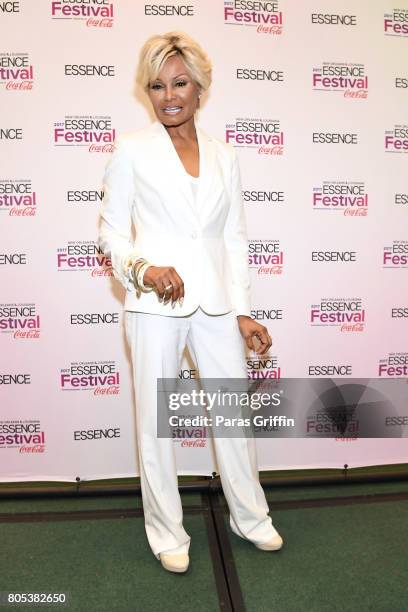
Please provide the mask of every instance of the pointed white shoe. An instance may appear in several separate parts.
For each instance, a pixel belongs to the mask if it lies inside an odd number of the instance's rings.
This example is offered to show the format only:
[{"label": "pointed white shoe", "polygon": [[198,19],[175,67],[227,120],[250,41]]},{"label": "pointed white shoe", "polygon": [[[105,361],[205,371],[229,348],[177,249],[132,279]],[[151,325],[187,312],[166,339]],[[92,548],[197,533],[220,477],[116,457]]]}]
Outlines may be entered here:
[{"label": "pointed white shoe", "polygon": [[176,555],[170,554],[160,553],[160,560],[163,567],[167,570],[173,572],[181,573],[187,571],[189,564],[189,555],[185,553]]},{"label": "pointed white shoe", "polygon": [[255,544],[256,547],[261,550],[268,551],[274,551],[278,550],[282,547],[283,543],[283,540],[280,535],[275,536],[265,543],[261,544]]}]

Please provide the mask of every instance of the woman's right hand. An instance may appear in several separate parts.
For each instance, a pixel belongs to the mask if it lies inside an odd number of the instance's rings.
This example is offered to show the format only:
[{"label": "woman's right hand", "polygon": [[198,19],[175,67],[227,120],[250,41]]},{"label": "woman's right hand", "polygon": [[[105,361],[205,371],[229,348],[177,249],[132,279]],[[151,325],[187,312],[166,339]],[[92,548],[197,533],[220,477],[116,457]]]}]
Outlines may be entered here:
[{"label": "woman's right hand", "polygon": [[[171,299],[173,308],[176,301],[180,299],[180,305],[182,305],[184,297],[184,283],[173,266],[149,266],[144,273],[143,280],[144,284],[155,289],[161,302],[167,304]],[[166,290],[164,289],[172,284],[172,288]]]}]

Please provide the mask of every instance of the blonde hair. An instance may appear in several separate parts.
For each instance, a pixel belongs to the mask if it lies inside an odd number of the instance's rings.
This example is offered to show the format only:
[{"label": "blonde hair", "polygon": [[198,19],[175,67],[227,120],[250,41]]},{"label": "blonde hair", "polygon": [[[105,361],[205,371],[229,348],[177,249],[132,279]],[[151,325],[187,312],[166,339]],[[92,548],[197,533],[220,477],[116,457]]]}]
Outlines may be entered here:
[{"label": "blonde hair", "polygon": [[198,43],[185,33],[180,31],[174,31],[159,35],[155,35],[146,40],[140,52],[137,73],[137,80],[146,92],[150,84],[157,77],[165,61],[170,57],[177,54],[181,57],[192,78],[202,90],[207,90],[211,84],[212,76],[212,66],[210,60]]}]

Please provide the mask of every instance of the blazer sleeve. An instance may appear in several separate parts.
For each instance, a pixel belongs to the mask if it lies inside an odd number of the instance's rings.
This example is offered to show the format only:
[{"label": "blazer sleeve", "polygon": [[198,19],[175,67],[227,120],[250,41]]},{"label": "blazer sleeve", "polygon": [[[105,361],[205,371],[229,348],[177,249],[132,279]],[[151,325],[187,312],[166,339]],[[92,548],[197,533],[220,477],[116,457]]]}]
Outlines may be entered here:
[{"label": "blazer sleeve", "polygon": [[124,140],[118,138],[115,142],[115,148],[106,166],[103,181],[104,196],[100,214],[100,227],[98,237],[98,243],[105,255],[111,259],[113,274],[127,290],[134,290],[134,286],[127,272],[126,261],[131,255],[142,256],[134,251],[131,240],[132,220],[132,207],[134,195],[134,183],[131,159]]},{"label": "blazer sleeve", "polygon": [[237,315],[244,315],[251,316],[250,291],[250,279],[248,263],[248,241],[246,223],[242,195],[242,189],[240,169],[237,154],[234,147],[231,146],[233,159],[232,163],[230,193],[231,195],[231,202],[224,230],[224,238],[232,279],[232,303]]}]

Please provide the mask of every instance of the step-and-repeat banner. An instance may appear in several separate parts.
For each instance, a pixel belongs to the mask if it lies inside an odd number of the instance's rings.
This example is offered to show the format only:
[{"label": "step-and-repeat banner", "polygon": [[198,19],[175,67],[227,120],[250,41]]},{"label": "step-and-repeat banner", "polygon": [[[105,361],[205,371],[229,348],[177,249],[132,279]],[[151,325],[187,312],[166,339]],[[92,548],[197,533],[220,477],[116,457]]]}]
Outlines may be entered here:
[{"label": "step-and-repeat banner", "polygon": [[[103,175],[116,135],[147,126],[154,118],[146,96],[134,84],[139,49],[149,35],[176,30],[185,31],[200,43],[213,61],[213,85],[203,97],[197,121],[203,130],[235,146],[239,156],[249,240],[253,317],[267,326],[274,343],[267,358],[248,353],[248,375],[250,379],[309,378],[398,378],[408,376],[408,0],[309,1],[287,0],[163,0],[162,4],[137,0],[0,0],[0,135],[1,157],[0,190],[0,480],[66,480],[134,476],[138,471],[130,361],[123,328],[123,289],[111,275],[110,262],[96,245]],[[407,443],[397,426],[408,423],[408,410],[387,420],[388,438],[274,439],[269,437],[257,439],[259,469],[358,466],[408,461]],[[211,441],[206,428],[192,428],[173,440],[180,474],[210,474],[216,468]],[[199,375],[186,355],[179,375],[183,379]]]}]

